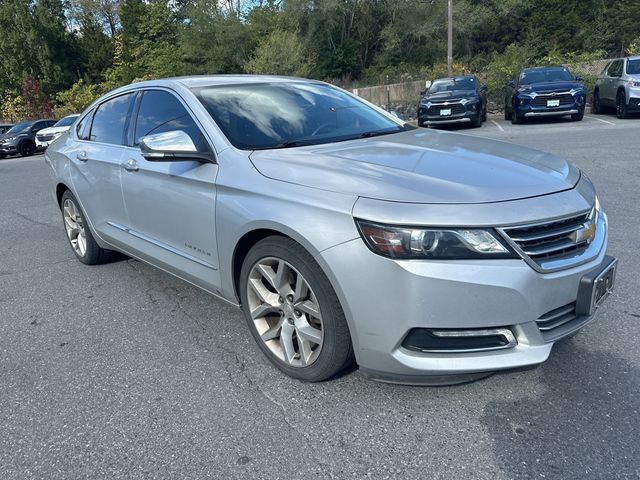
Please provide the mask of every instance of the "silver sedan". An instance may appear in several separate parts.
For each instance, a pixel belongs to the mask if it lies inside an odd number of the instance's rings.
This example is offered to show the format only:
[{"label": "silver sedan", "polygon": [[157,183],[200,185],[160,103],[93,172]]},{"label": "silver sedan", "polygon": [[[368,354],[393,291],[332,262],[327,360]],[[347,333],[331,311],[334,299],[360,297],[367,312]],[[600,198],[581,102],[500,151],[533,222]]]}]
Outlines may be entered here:
[{"label": "silver sedan", "polygon": [[414,128],[347,92],[321,82],[292,78],[243,76],[214,76],[181,78],[136,83],[113,91],[94,102],[67,133],[56,139],[46,152],[54,193],[73,252],[86,265],[101,263],[117,250],[169,272],[242,309],[253,336],[268,359],[285,373],[305,381],[325,381],[356,363],[365,374],[379,380],[418,384],[456,383],[486,376],[489,372],[544,362],[556,341],[576,332],[593,318],[596,309],[614,287],[616,260],[606,255],[607,221],[590,179],[566,161],[546,153],[466,135]]}]

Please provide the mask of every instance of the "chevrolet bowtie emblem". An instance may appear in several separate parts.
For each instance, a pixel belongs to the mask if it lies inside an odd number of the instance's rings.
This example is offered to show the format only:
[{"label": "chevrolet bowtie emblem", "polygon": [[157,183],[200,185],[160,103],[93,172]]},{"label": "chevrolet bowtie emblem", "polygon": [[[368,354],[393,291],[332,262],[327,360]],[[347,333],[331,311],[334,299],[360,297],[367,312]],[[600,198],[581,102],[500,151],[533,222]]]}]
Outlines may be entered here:
[{"label": "chevrolet bowtie emblem", "polygon": [[585,222],[581,227],[572,234],[573,240],[575,244],[579,244],[585,242],[589,245],[595,237],[596,228],[594,220],[590,220]]}]

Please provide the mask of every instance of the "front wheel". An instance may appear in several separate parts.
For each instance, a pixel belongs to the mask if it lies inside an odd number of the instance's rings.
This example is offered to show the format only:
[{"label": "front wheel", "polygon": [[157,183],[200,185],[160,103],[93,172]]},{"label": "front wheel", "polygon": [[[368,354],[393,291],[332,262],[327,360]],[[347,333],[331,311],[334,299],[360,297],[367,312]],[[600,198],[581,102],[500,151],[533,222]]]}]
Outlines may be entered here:
[{"label": "front wheel", "polygon": [[629,117],[628,109],[625,94],[623,91],[619,91],[616,98],[616,114],[617,118],[621,119],[625,119]]},{"label": "front wheel", "polygon": [[508,109],[507,105],[505,105],[504,112],[504,119],[507,121],[511,120],[511,113]]},{"label": "front wheel", "polygon": [[522,122],[523,121],[521,116],[519,115],[518,114],[515,108],[511,115],[511,120],[512,124],[521,124]]},{"label": "front wheel", "polygon": [[583,120],[584,114],[585,114],[584,109],[582,109],[576,114],[572,114],[571,117],[572,121],[579,121]]},{"label": "front wheel", "polygon": [[30,156],[34,154],[36,150],[35,146],[32,142],[28,141],[24,141],[19,147],[18,149],[20,156],[25,157],[26,157]]},{"label": "front wheel", "polygon": [[289,376],[305,381],[316,382],[331,378],[353,363],[354,357],[350,334],[344,314],[336,294],[331,284],[311,255],[300,245],[289,238],[272,236],[257,243],[249,252],[243,263],[240,278],[240,294],[246,321],[261,350],[274,365]]}]

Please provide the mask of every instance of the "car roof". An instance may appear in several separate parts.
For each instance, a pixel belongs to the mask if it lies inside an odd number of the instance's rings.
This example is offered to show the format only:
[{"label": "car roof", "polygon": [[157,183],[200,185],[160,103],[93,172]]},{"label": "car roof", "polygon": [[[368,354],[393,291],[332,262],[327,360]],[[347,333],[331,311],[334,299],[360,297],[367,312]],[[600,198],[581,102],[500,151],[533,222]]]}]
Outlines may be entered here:
[{"label": "car roof", "polygon": [[475,79],[475,75],[464,75],[460,76],[456,76],[444,77],[437,78],[433,81],[449,80],[453,80],[453,81],[457,80],[470,79]]},{"label": "car roof", "polygon": [[567,69],[567,67],[560,65],[550,65],[548,66],[532,67],[524,68],[521,72],[538,71],[552,69]]}]

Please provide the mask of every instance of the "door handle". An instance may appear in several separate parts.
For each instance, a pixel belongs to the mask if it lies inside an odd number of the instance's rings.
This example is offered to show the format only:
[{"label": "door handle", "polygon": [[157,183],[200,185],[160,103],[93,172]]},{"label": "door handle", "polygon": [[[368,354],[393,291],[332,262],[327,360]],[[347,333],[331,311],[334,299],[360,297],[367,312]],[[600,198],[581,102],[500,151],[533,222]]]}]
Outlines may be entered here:
[{"label": "door handle", "polygon": [[139,170],[137,163],[134,159],[130,159],[121,165],[126,170],[131,172],[135,172]]},{"label": "door handle", "polygon": [[85,162],[88,160],[88,156],[86,151],[80,151],[77,155],[77,159],[80,161]]}]

